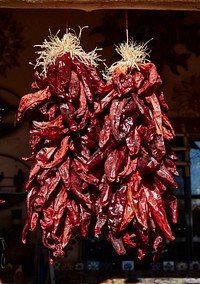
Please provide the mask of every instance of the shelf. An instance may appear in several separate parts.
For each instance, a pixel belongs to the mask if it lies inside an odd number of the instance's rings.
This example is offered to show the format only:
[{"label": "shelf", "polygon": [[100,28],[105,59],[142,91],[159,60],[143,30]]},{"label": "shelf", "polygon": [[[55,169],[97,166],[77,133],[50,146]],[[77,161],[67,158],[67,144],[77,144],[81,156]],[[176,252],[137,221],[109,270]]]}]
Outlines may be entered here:
[{"label": "shelf", "polygon": [[196,11],[200,10],[200,0],[175,0],[177,1],[169,0],[138,0],[79,0],[50,0],[52,1],[44,0],[0,0],[0,8],[39,8],[39,9],[43,8],[62,9],[60,8],[69,9],[79,9],[89,11],[100,9],[135,9],[156,10],[191,10]]},{"label": "shelf", "polygon": [[[175,240],[175,242],[186,242],[186,237],[176,237]],[[195,236],[194,238],[193,236],[193,242],[195,242],[199,243],[200,241],[200,237]]]}]

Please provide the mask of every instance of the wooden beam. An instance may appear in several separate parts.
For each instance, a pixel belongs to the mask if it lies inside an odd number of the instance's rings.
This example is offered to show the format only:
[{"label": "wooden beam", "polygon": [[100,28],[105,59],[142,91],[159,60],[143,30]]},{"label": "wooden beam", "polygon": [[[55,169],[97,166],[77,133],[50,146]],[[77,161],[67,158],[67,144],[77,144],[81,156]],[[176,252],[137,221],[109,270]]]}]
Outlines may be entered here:
[{"label": "wooden beam", "polygon": [[29,8],[34,9],[32,8],[39,9],[37,8],[44,9],[79,9],[89,11],[100,9],[129,9],[162,10],[183,10],[200,11],[200,0],[175,0],[177,1],[169,0],[145,0],[147,1],[141,0],[70,0],[31,0],[0,0],[0,8],[20,8],[25,9]]}]

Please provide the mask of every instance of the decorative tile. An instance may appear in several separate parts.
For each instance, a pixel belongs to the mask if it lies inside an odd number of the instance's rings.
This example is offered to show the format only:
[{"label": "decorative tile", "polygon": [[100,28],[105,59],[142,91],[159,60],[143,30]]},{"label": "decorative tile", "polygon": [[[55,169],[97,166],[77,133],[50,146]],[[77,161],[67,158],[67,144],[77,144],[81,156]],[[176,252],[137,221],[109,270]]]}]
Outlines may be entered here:
[{"label": "decorative tile", "polygon": [[98,261],[87,261],[86,264],[86,269],[89,270],[98,271],[100,267],[100,262]]},{"label": "decorative tile", "polygon": [[134,261],[125,260],[123,261],[122,262],[122,270],[125,271],[133,271],[134,269]]},{"label": "decorative tile", "polygon": [[150,264],[150,269],[153,271],[160,271],[162,268],[162,266],[160,262],[154,262],[156,263],[153,262],[151,263]]},{"label": "decorative tile", "polygon": [[200,261],[191,261],[190,264],[190,270],[195,271],[200,271]]},{"label": "decorative tile", "polygon": [[175,265],[174,261],[163,261],[163,271],[174,271],[175,269]]},{"label": "decorative tile", "polygon": [[188,269],[188,265],[187,262],[176,262],[176,270],[179,271],[186,271]]},{"label": "decorative tile", "polygon": [[113,265],[112,262],[101,262],[100,265],[100,270],[105,271],[111,271],[113,269]]},{"label": "decorative tile", "polygon": [[77,270],[80,271],[84,270],[84,263],[82,262],[76,262],[74,267],[76,271]]}]

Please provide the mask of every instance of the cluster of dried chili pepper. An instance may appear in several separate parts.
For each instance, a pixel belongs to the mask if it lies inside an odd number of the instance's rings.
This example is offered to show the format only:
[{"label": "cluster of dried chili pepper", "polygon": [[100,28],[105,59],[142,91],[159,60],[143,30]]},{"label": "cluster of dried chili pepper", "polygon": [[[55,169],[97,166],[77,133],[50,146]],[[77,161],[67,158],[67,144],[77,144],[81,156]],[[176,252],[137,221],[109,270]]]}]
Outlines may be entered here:
[{"label": "cluster of dried chili pepper", "polygon": [[[142,49],[140,48],[139,57],[130,64],[130,45],[128,50],[129,64],[125,61],[115,65],[110,77],[105,84],[96,70],[94,62],[82,50],[78,43],[74,52],[67,46],[70,34],[66,34],[61,42],[57,37],[52,39],[51,46],[45,41],[45,51],[41,53],[40,58],[47,60],[43,64],[43,72],[34,74],[33,92],[22,97],[18,111],[18,120],[23,120],[25,113],[31,121],[30,138],[31,157],[26,159],[32,162],[29,178],[26,185],[27,195],[27,218],[23,233],[22,240],[26,243],[26,236],[29,231],[33,231],[38,223],[41,227],[43,244],[51,251],[51,259],[64,256],[64,250],[74,233],[81,234],[84,238],[89,233],[97,237],[104,233],[118,254],[126,254],[126,247],[137,247],[139,260],[145,255],[149,246],[156,252],[154,260],[158,257],[167,239],[174,240],[167,218],[165,207],[167,203],[171,209],[173,222],[177,221],[177,206],[176,199],[169,187],[177,187],[173,174],[177,174],[175,163],[176,156],[171,149],[169,144],[174,135],[173,129],[166,115],[168,108],[161,90],[161,80],[153,63],[142,63]],[[52,53],[53,49],[57,51],[52,59]]]},{"label": "cluster of dried chili pepper", "polygon": [[[22,235],[22,239],[25,244],[27,232],[34,230],[38,222],[42,230],[42,239],[44,246],[50,250],[52,259],[63,256],[65,247],[74,233],[81,232],[82,236],[86,236],[92,215],[92,194],[100,179],[89,173],[85,165],[90,156],[96,149],[98,145],[98,134],[100,130],[100,126],[93,113],[93,103],[98,87],[103,87],[103,82],[100,78],[93,63],[89,58],[91,54],[86,54],[79,45],[79,40],[74,34],[68,33],[60,41],[57,36],[51,39],[51,43],[45,42],[50,50],[56,54],[45,65],[45,72],[35,72],[32,87],[35,91],[22,97],[18,110],[18,120],[22,120],[25,114],[30,120],[30,145],[32,156],[24,159],[32,162],[28,181],[25,186],[27,193],[27,218]],[[94,51],[92,57],[96,56]]]},{"label": "cluster of dried chili pepper", "polygon": [[111,69],[111,76],[104,87],[99,89],[100,99],[95,105],[95,115],[100,119],[104,120],[99,136],[99,147],[87,162],[87,168],[92,173],[101,171],[101,180],[99,186],[99,195],[96,202],[97,210],[97,220],[95,230],[96,235],[100,234],[102,227],[106,225],[107,238],[112,244],[118,254],[126,254],[126,247],[138,248],[138,258],[142,260],[150,246],[154,252],[153,260],[158,259],[167,239],[174,240],[168,221],[166,207],[167,205],[171,210],[173,223],[177,223],[177,201],[171,189],[178,187],[173,175],[178,175],[175,163],[177,157],[169,145],[175,134],[172,126],[166,115],[168,107],[164,100],[164,96],[161,87],[162,82],[154,64],[149,62],[136,64],[135,53],[139,52],[139,62],[141,62],[141,46],[126,43],[121,45],[119,51],[124,58],[118,63],[113,65]]}]

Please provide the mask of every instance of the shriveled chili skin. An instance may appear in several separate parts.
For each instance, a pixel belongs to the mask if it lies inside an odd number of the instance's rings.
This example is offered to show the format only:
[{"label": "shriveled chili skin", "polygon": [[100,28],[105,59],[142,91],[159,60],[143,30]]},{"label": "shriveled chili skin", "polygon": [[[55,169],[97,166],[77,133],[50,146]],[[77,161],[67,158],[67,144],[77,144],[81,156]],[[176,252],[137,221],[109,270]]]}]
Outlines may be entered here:
[{"label": "shriveled chili skin", "polygon": [[156,175],[164,182],[168,185],[173,187],[176,188],[178,187],[177,183],[172,174],[168,170],[165,166],[163,162],[158,170],[156,170]]},{"label": "shriveled chili skin", "polygon": [[67,158],[58,168],[59,173],[61,178],[62,179],[65,186],[66,190],[69,190],[71,185],[70,178],[70,166],[71,164],[70,157],[67,157]]},{"label": "shriveled chili skin", "polygon": [[58,111],[59,109],[57,104],[52,100],[50,101],[49,101],[40,106],[39,109],[40,112],[43,116],[43,120],[41,121],[50,121],[56,119],[56,118],[59,114]]},{"label": "shriveled chili skin", "polygon": [[114,147],[114,143],[115,142],[111,143],[107,145],[106,145],[101,149],[99,148],[91,155],[86,164],[86,166],[89,170],[93,169],[98,165],[102,163],[110,152],[111,152]]},{"label": "shriveled chili skin", "polygon": [[90,78],[88,70],[84,65],[84,64],[79,61],[75,57],[72,63],[73,67],[73,68],[76,73],[79,77],[79,80],[81,80],[84,86],[86,97],[89,103],[92,103],[93,101],[93,93],[92,91]]},{"label": "shriveled chili skin", "polygon": [[59,164],[64,161],[64,159],[68,151],[68,142],[70,138],[70,136],[66,136],[61,140],[60,147],[56,152],[55,152],[53,161],[50,162],[42,165],[43,168],[51,168],[58,165]]},{"label": "shriveled chili skin", "polygon": [[90,76],[91,79],[92,77],[91,83],[92,81],[92,88],[95,94],[102,88],[104,88],[105,84],[104,82],[97,71],[97,70],[91,62],[87,61],[88,65],[88,69]]},{"label": "shriveled chili skin", "polygon": [[80,226],[80,219],[78,210],[78,206],[76,206],[74,199],[70,200],[71,199],[67,198],[66,203],[66,210],[68,213],[69,218],[71,222],[74,226]]},{"label": "shriveled chili skin", "polygon": [[[81,228],[81,233],[83,237],[86,237],[89,230],[89,228],[92,216],[90,212],[83,206],[82,205],[81,203],[80,206],[80,212]],[[90,198],[88,197],[87,197],[88,199]]]},{"label": "shriveled chili skin", "polygon": [[65,189],[64,185],[62,185],[60,190],[56,197],[55,196],[54,205],[54,209],[52,217],[53,223],[54,221],[53,228],[53,229],[51,233],[53,239],[56,238],[57,231],[62,219],[65,209],[65,203],[68,195],[68,191]]},{"label": "shriveled chili skin", "polygon": [[62,115],[58,115],[56,118],[48,121],[34,121],[32,122],[34,127],[37,128],[46,130],[48,127],[48,129],[51,128],[57,128],[62,129],[64,128],[63,119]]},{"label": "shriveled chili skin", "polygon": [[113,247],[118,254],[121,255],[125,255],[126,253],[126,251],[123,243],[123,239],[120,237],[116,237],[111,233],[109,233],[108,240],[110,240],[113,246]]},{"label": "shriveled chili skin", "polygon": [[166,202],[169,206],[171,211],[172,217],[172,219],[173,223],[177,223],[178,217],[178,202],[176,197],[173,193],[171,189],[168,188],[165,193],[165,200]]},{"label": "shriveled chili skin", "polygon": [[158,187],[161,193],[161,194],[165,192],[167,188],[167,187],[158,177],[154,176],[153,179],[155,183]]},{"label": "shriveled chili skin", "polygon": [[99,134],[99,147],[101,148],[105,146],[108,141],[109,141],[111,133],[110,124],[110,119],[109,115],[106,115],[104,119],[104,123],[102,128]]},{"label": "shriveled chili skin", "polygon": [[138,245],[134,242],[132,242],[134,241],[130,239],[133,237],[135,237],[135,234],[132,236],[127,233],[129,232],[125,232],[125,234],[123,236],[123,243],[127,245],[132,248],[134,248]]},{"label": "shriveled chili skin", "polygon": [[69,84],[69,92],[72,98],[77,98],[79,94],[80,88],[80,81],[77,74],[72,70],[71,71],[71,78]]},{"label": "shriveled chili skin", "polygon": [[57,63],[53,63],[53,62],[49,64],[47,71],[48,84],[51,92],[52,93],[57,96],[61,98],[66,98],[67,96],[66,92],[62,85],[60,83],[57,77],[57,71],[58,73],[57,67]]},{"label": "shriveled chili skin", "polygon": [[119,133],[120,117],[121,114],[119,109],[119,112],[118,110],[120,107],[121,102],[120,102],[118,98],[114,99],[113,98],[110,109],[110,114],[109,116],[111,124],[111,128],[113,135],[116,141],[117,140],[119,139]]},{"label": "shriveled chili skin", "polygon": [[133,76],[132,78],[131,74],[127,74],[128,72],[128,68],[117,68],[113,71],[112,76],[113,82],[117,89],[119,94],[119,96],[130,92],[134,90],[135,86]]},{"label": "shriveled chili skin", "polygon": [[112,90],[101,100],[97,103],[96,104],[95,113],[97,114],[102,113],[105,108],[113,101],[111,100],[118,96],[118,94],[116,90],[114,89]]},{"label": "shriveled chili skin", "polygon": [[164,96],[164,95],[163,91],[161,91],[159,92],[157,98],[158,96],[159,103],[161,107],[161,109],[165,111],[166,112],[167,112],[169,108],[165,101]]},{"label": "shriveled chili skin", "polygon": [[138,167],[139,171],[143,174],[150,174],[154,172],[159,166],[159,164],[157,160],[153,157],[149,155],[147,151],[146,151],[144,147],[141,147],[141,149],[138,161]]},{"label": "shriveled chili skin", "polygon": [[64,120],[67,124],[71,131],[74,132],[78,130],[78,127],[77,123],[74,118],[74,113],[75,111],[74,107],[71,103],[67,102],[60,102],[60,107],[59,105],[60,111],[60,112],[62,115]]},{"label": "shriveled chili skin", "polygon": [[127,186],[127,198],[124,210],[124,212],[121,224],[120,225],[120,231],[125,231],[126,238],[124,235],[123,240],[124,242],[124,237],[128,242],[129,236],[129,235],[126,229],[128,225],[133,219],[135,215],[134,205],[133,201],[133,197],[132,190],[130,182]]},{"label": "shriveled chili skin", "polygon": [[41,169],[42,165],[46,163],[50,158],[52,156],[56,149],[56,147],[44,147],[46,148],[42,148],[37,154],[36,153],[35,160],[32,165],[31,168],[29,175],[29,179],[27,183],[26,184],[25,189],[27,190],[31,187],[32,183],[37,175],[38,175]]},{"label": "shriveled chili skin", "polygon": [[30,134],[33,134],[41,137],[42,138],[55,140],[59,140],[61,136],[63,133],[62,129],[58,128],[53,128],[55,129],[51,128],[53,129],[47,129],[49,130],[43,129],[36,129],[38,130],[34,129],[30,130]]},{"label": "shriveled chili skin", "polygon": [[156,89],[160,87],[162,83],[162,81],[158,73],[157,74],[156,66],[152,63],[145,63],[143,64],[139,64],[139,66],[138,66],[141,72],[144,76],[146,80],[144,80],[138,91],[138,94],[141,95],[147,95],[152,92]]},{"label": "shriveled chili skin", "polygon": [[155,251],[155,253],[153,257],[153,261],[156,262],[157,262],[160,257],[162,252],[166,245],[166,239],[162,234],[162,232],[160,236],[159,234],[155,239],[153,247],[154,247]]},{"label": "shriveled chili skin", "polygon": [[57,77],[62,87],[64,88],[68,87],[70,82],[71,76],[71,69],[72,59],[70,53],[71,52],[67,52],[61,56],[57,58],[56,63],[58,67],[57,68]]},{"label": "shriveled chili skin", "polygon": [[[43,140],[41,136],[37,135],[31,135],[30,133],[29,140],[29,144],[31,152],[32,155],[36,153],[36,152],[40,150],[41,146],[42,144],[43,146]],[[24,158],[22,159],[26,159],[28,158]],[[32,160],[31,158],[28,160]]]},{"label": "shriveled chili skin", "polygon": [[138,160],[137,158],[133,159],[132,160],[130,156],[127,156],[124,163],[124,167],[122,171],[120,171],[116,180],[120,182],[121,180],[125,179],[135,172],[137,168],[137,164]]},{"label": "shriveled chili skin", "polygon": [[143,229],[143,228],[135,219],[133,222],[133,226],[136,230],[136,233],[138,237],[138,239],[140,246],[141,247],[146,250],[146,249],[148,246],[150,241],[149,232],[149,228],[147,228]]},{"label": "shriveled chili skin", "polygon": [[111,233],[112,231],[112,235],[116,235],[120,230],[120,228],[124,212],[124,207],[126,203],[127,199],[127,186],[126,184],[122,184],[118,190],[114,191],[109,205],[108,212],[108,228]]},{"label": "shriveled chili skin", "polygon": [[73,232],[73,226],[68,215],[67,214],[64,222],[64,227],[63,232],[62,241],[61,243],[63,248],[65,248],[69,242],[72,236]]},{"label": "shriveled chili skin", "polygon": [[105,226],[106,223],[108,218],[107,213],[107,208],[105,208],[101,202],[101,198],[97,198],[95,205],[96,209],[96,222],[94,230],[94,234],[96,238],[97,237],[102,234],[102,230],[103,226]]},{"label": "shriveled chili skin", "polygon": [[42,185],[38,191],[36,197],[35,195],[34,206],[34,210],[37,212],[41,212],[44,205],[48,200],[49,199],[51,194],[55,189],[57,186],[59,182],[61,177],[60,176],[59,172],[56,172],[55,176],[51,176],[48,178],[44,180],[43,179]]},{"label": "shriveled chili skin", "polygon": [[22,231],[22,241],[25,245],[26,241],[26,238],[28,233],[31,229],[33,230],[35,226],[32,226],[33,207],[35,197],[38,191],[38,187],[37,186],[33,186],[29,191],[27,195],[26,201],[26,205],[27,215],[26,222]]},{"label": "shriveled chili skin", "polygon": [[74,116],[75,114],[76,118],[78,118],[82,117],[85,113],[87,108],[87,104],[86,97],[83,85],[80,81],[80,89],[79,104],[79,108],[75,111]]},{"label": "shriveled chili skin", "polygon": [[176,165],[174,161],[166,157],[164,160],[164,164],[168,171],[170,171],[173,175],[178,176],[179,174],[177,170],[177,169]]},{"label": "shriveled chili skin", "polygon": [[110,203],[111,195],[112,197],[112,192],[111,185],[107,179],[105,173],[102,177],[102,178],[99,184],[100,196],[100,202],[101,206],[106,206]]},{"label": "shriveled chili skin", "polygon": [[31,86],[33,90],[34,89],[38,90],[45,89],[48,85],[47,77],[41,74],[36,70],[34,73],[34,77],[35,81],[33,82]]},{"label": "shriveled chili skin", "polygon": [[20,121],[23,119],[24,114],[27,110],[37,106],[43,102],[47,101],[48,100],[52,97],[52,95],[49,90],[49,87],[46,87],[46,89],[37,91],[36,93],[31,93],[26,95],[21,98],[20,103],[18,109],[18,111],[17,120]]},{"label": "shriveled chili skin", "polygon": [[164,208],[163,203],[159,190],[156,186],[152,187],[151,182],[150,184],[149,180],[145,180],[144,190],[146,195],[147,201],[152,213],[152,214],[158,225],[169,240],[174,240],[174,236],[172,234],[169,224],[167,220],[166,212]]},{"label": "shriveled chili skin", "polygon": [[138,127],[136,126],[129,134],[126,138],[126,144],[129,150],[129,154],[132,156],[137,156],[140,150],[141,146],[141,137],[138,131]]},{"label": "shriveled chili skin", "polygon": [[72,164],[73,169],[74,169],[81,179],[89,184],[98,185],[99,179],[90,173],[88,173],[88,171],[86,167],[80,162],[76,159],[74,157],[74,160]]},{"label": "shriveled chili skin", "polygon": [[106,176],[109,181],[113,181],[116,180],[117,177],[120,170],[123,166],[124,161],[126,156],[126,147],[122,147],[118,149],[114,149],[108,156],[106,160],[104,165],[104,169]]},{"label": "shriveled chili skin", "polygon": [[90,117],[90,113],[88,108],[87,107],[83,117],[82,118],[79,125],[78,130],[81,130],[86,128],[88,124]]},{"label": "shriveled chili skin", "polygon": [[92,202],[88,196],[82,192],[82,185],[80,177],[78,176],[74,170],[71,170],[71,191],[77,196],[79,200],[86,204],[91,204]]},{"label": "shriveled chili skin", "polygon": [[53,229],[53,222],[54,224],[52,217],[54,213],[54,199],[51,199],[49,203],[48,202],[48,207],[47,204],[43,210],[43,215],[41,220],[40,218],[40,225],[43,231],[43,241],[45,241],[44,246],[45,244],[47,248],[53,249],[55,248],[55,244],[50,244],[47,240],[51,238],[51,232]]}]

